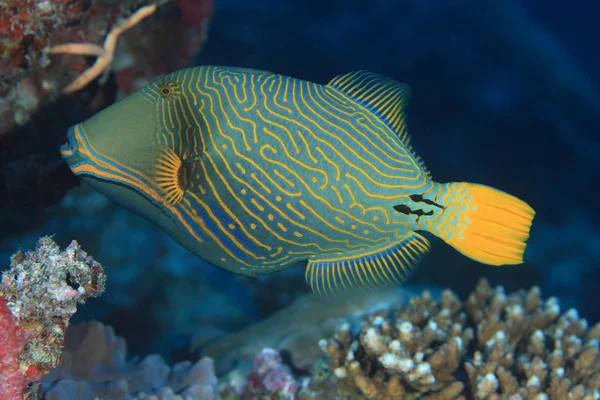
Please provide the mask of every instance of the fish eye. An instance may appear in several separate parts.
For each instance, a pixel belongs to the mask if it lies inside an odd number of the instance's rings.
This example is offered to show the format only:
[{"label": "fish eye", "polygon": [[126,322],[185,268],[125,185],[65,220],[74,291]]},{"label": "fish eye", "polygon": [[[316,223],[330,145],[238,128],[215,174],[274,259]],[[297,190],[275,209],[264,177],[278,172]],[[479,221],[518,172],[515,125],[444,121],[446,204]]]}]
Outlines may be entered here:
[{"label": "fish eye", "polygon": [[165,80],[159,87],[159,93],[161,97],[166,99],[175,97],[178,94],[179,90],[179,86],[176,82],[169,80]]}]

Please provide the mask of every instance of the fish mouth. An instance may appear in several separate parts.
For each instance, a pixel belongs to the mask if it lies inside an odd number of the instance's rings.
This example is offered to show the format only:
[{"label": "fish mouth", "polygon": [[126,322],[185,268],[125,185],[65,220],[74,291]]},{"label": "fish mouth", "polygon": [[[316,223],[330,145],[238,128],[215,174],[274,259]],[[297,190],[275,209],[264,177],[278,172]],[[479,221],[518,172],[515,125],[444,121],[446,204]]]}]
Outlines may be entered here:
[{"label": "fish mouth", "polygon": [[71,157],[77,153],[79,146],[77,141],[75,137],[75,129],[77,125],[69,127],[67,134],[67,144],[61,145],[60,149],[61,155],[63,159],[67,159]]}]

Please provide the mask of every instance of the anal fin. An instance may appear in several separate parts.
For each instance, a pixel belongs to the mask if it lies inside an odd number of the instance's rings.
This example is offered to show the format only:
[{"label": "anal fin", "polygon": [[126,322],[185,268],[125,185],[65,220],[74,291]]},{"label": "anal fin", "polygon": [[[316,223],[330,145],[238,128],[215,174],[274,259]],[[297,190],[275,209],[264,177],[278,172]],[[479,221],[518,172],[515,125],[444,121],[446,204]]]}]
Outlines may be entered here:
[{"label": "anal fin", "polygon": [[368,291],[402,284],[408,279],[430,248],[429,240],[413,231],[398,240],[378,247],[373,247],[365,250],[346,253],[337,257],[326,256],[308,261],[305,277],[314,292],[322,297],[328,297],[350,291]]}]

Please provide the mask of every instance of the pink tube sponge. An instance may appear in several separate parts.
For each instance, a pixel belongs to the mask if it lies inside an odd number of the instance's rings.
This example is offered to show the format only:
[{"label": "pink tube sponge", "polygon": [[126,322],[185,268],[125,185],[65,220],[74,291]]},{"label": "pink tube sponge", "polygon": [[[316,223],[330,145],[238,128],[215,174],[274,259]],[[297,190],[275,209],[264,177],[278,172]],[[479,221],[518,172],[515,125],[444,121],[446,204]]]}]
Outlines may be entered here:
[{"label": "pink tube sponge", "polygon": [[16,319],[7,306],[6,298],[0,297],[0,399],[4,400],[23,398],[25,394],[24,390],[30,382],[40,379],[43,375],[35,365],[21,365],[19,357],[24,350],[25,345],[33,339],[34,335],[20,328]]}]

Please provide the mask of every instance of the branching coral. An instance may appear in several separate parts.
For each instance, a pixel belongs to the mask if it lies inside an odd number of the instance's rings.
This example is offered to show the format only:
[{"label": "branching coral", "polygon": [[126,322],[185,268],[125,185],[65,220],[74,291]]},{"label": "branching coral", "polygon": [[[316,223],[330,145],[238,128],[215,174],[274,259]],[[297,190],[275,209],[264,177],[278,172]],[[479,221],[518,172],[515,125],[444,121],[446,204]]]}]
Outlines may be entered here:
[{"label": "branching coral", "polygon": [[491,289],[486,281],[482,281],[468,299],[465,307],[477,328],[478,349],[471,360],[465,364],[474,398],[503,399],[526,399],[533,398],[585,400],[598,399],[600,386],[600,360],[598,346],[600,335],[600,323],[588,330],[587,322],[579,317],[576,310],[572,309],[560,315],[559,303],[554,297],[543,302],[539,288],[506,296],[501,288]]},{"label": "branching coral", "polygon": [[450,291],[443,292],[440,306],[436,303],[427,291],[419,298],[413,299],[407,308],[400,308],[392,319],[381,313],[369,317],[355,335],[347,324],[342,326],[331,340],[320,342],[330,358],[330,365],[335,376],[340,379],[340,394],[347,396],[363,396],[367,398],[383,398],[387,399],[402,398],[410,399],[419,397],[424,393],[437,393],[438,398],[455,398],[463,389],[463,384],[457,381],[454,375],[474,335],[473,330],[465,327],[466,316],[458,299]]},{"label": "branching coral", "polygon": [[507,399],[590,400],[599,398],[600,380],[600,359],[598,349],[600,334],[600,323],[588,330],[586,321],[579,318],[575,309],[561,315],[558,301],[554,298],[543,301],[538,288],[506,295],[501,287],[493,289],[482,279],[464,306],[450,290],[443,291],[439,302],[434,301],[428,292],[393,311],[371,315],[356,330],[347,324],[341,326],[331,339],[321,341],[320,345],[328,356],[330,369],[334,376],[335,385],[314,379],[309,387],[304,389],[301,397],[308,398],[428,399],[433,400],[468,399]]},{"label": "branching coral", "polygon": [[87,298],[98,296],[103,292],[106,278],[101,265],[81,250],[77,242],[73,241],[64,251],[60,251],[59,246],[48,237],[39,240],[35,251],[24,254],[19,250],[11,259],[11,268],[3,273],[0,288],[0,383],[0,399],[14,399],[27,397],[27,385],[38,380],[59,362],[63,344],[65,331],[78,303],[84,303]]}]

